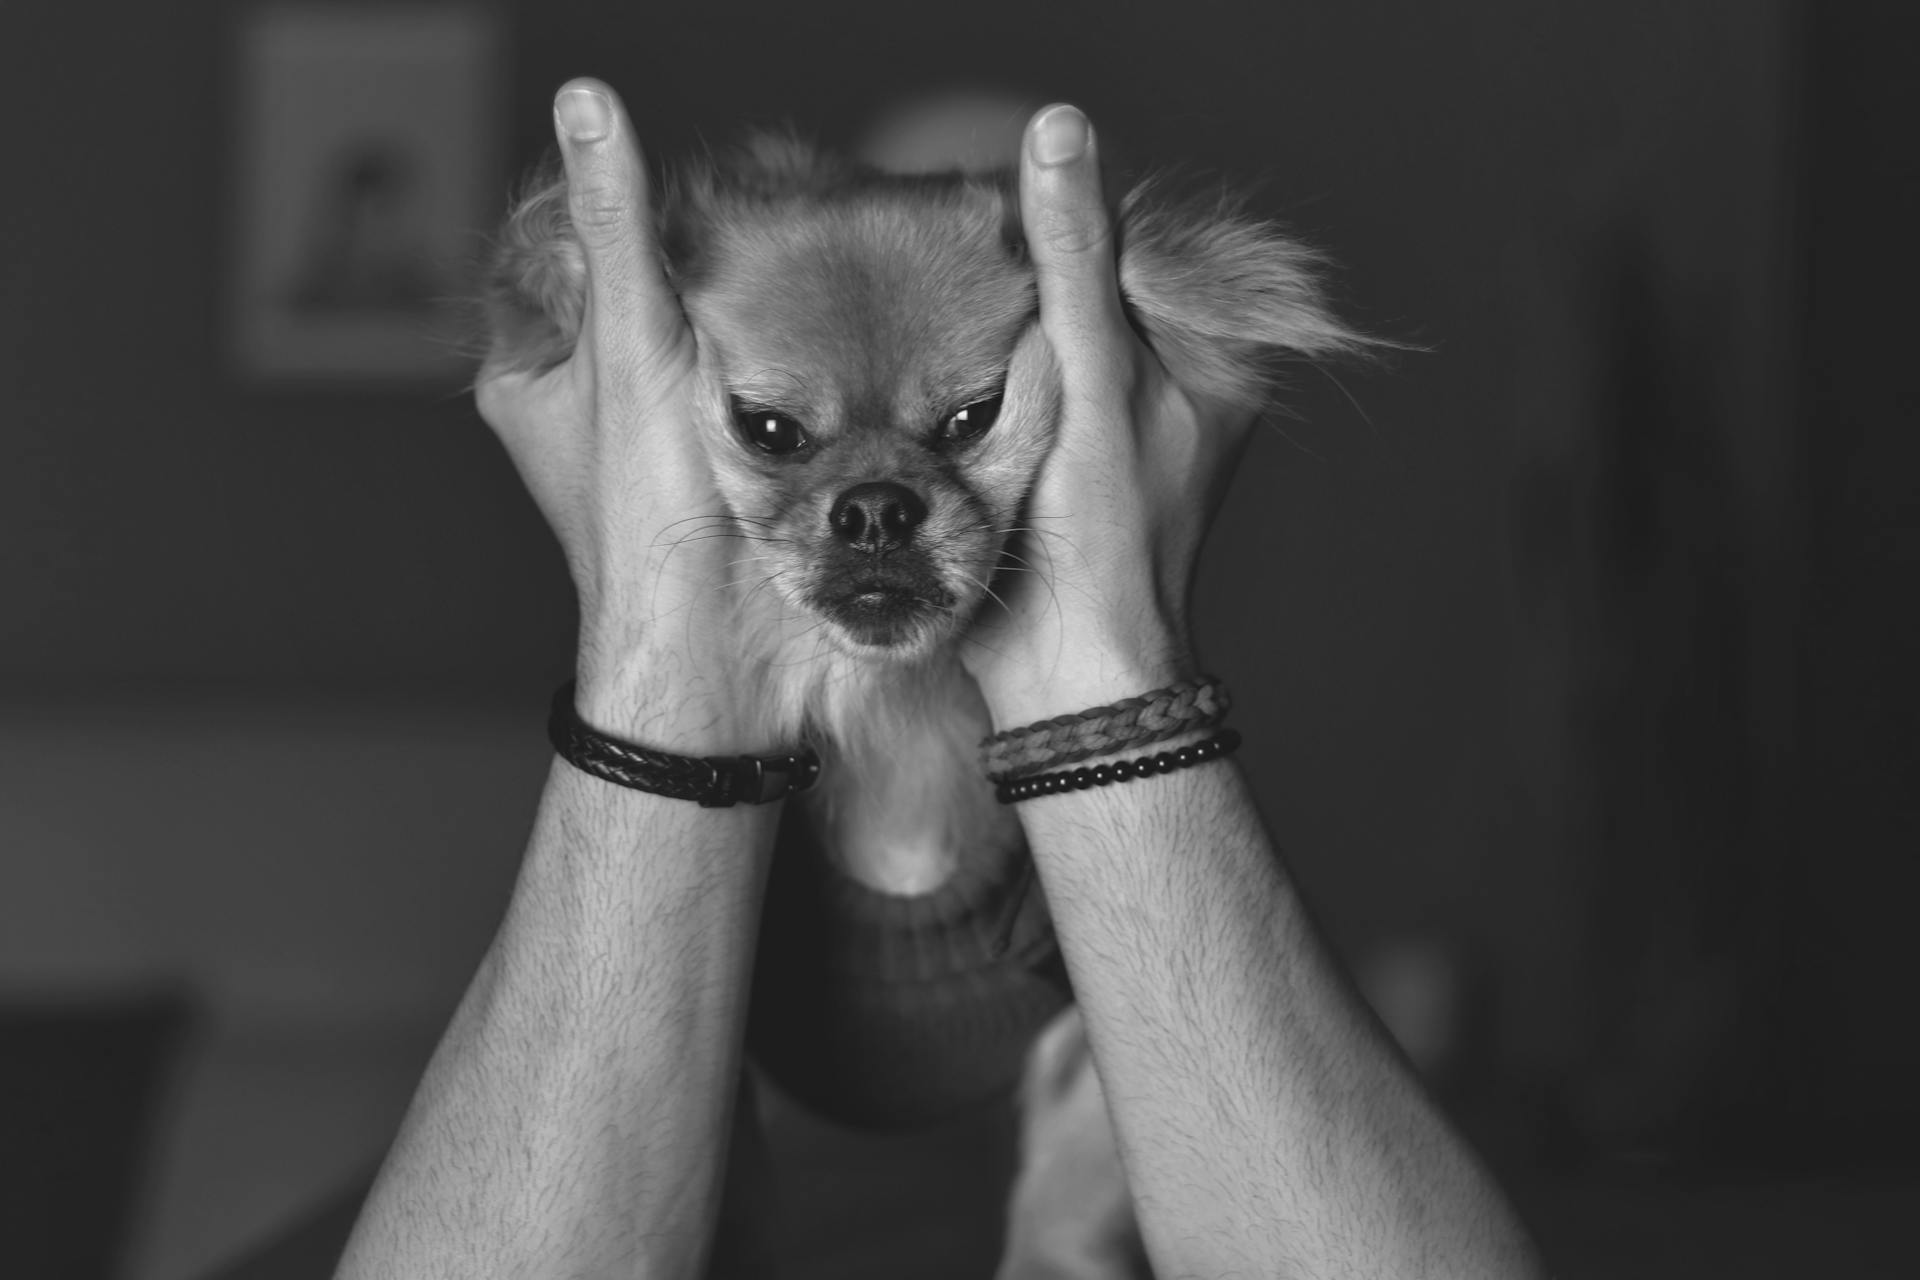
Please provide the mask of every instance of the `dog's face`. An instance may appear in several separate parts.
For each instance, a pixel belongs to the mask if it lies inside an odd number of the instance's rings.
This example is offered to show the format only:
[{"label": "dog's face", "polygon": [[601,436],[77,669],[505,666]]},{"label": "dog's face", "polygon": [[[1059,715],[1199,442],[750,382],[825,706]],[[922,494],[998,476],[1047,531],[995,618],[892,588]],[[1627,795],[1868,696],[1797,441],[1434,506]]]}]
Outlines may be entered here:
[{"label": "dog's face", "polygon": [[1005,197],[997,185],[957,181],[874,183],[839,194],[707,195],[676,209],[669,237],[677,286],[697,337],[705,387],[708,450],[720,492],[752,547],[750,579],[811,620],[841,649],[880,659],[919,657],[953,637],[982,599],[1054,427],[1057,397],[1038,332],[1033,273],[1007,230]]},{"label": "dog's face", "polygon": [[[985,596],[1052,438],[1060,398],[1051,357],[1039,334],[1033,270],[1025,254],[1010,177],[895,177],[824,158],[786,142],[762,140],[736,165],[684,174],[661,206],[661,241],[701,355],[704,436],[719,490],[752,553],[737,577],[816,625],[841,652],[882,660],[920,657],[956,636]],[[1310,271],[1311,255],[1219,198],[1172,202],[1147,185],[1124,201],[1117,222],[1122,293],[1137,329],[1188,392],[1252,410],[1270,393],[1276,359],[1349,350],[1357,340],[1326,312]],[[504,231],[492,289],[495,361],[542,368],[565,358],[577,333],[584,294],[580,253],[566,219],[563,181],[553,181],[523,202]]]}]

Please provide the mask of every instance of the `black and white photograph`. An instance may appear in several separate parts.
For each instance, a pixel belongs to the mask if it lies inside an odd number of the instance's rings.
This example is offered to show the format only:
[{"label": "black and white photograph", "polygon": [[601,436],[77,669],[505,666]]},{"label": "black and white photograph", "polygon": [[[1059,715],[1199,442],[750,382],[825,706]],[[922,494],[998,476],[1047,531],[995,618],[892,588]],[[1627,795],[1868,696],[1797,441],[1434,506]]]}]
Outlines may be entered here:
[{"label": "black and white photograph", "polygon": [[1920,436],[1910,364],[1920,337],[1920,9],[1883,0],[1201,0],[1180,4],[521,0],[3,0],[8,186],[0,205],[0,1280],[1912,1280],[1920,1194],[1920,962]]}]

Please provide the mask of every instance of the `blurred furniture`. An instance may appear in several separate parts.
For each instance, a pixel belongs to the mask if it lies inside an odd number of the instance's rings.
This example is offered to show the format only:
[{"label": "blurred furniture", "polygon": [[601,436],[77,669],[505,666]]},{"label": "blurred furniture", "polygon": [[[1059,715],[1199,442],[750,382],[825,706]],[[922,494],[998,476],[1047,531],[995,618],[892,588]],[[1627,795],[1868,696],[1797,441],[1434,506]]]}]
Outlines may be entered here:
[{"label": "blurred furniture", "polygon": [[0,1242],[4,1242],[6,1274],[36,1280],[113,1280],[121,1274],[162,1094],[190,1017],[190,1002],[180,990],[160,989],[119,993],[8,994],[0,997]]}]

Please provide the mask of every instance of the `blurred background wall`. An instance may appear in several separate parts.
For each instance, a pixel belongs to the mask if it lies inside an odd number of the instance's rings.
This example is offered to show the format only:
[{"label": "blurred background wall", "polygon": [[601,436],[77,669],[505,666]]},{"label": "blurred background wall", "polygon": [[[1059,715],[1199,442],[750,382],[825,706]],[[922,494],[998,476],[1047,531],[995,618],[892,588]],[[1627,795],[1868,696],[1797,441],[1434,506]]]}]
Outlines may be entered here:
[{"label": "blurred background wall", "polygon": [[[1341,263],[1335,292],[1359,324],[1421,347],[1380,371],[1305,371],[1251,457],[1210,548],[1201,607],[1209,662],[1234,684],[1249,776],[1332,937],[1384,1010],[1440,1019],[1429,1060],[1461,1106],[1490,1107],[1529,1148],[1640,1150],[1890,1147],[1915,1119],[1902,862],[1914,849],[1912,393],[1904,369],[1913,204],[1911,38],[1896,6],[1705,0],[1543,6],[1511,0],[1093,6],[707,3],[682,10],[555,0],[504,4],[502,183],[547,145],[552,89],[585,72],[619,87],[654,157],[682,156],[751,122],[793,121],[829,142],[853,143],[887,105],[953,86],[1084,104],[1125,166],[1179,161],[1252,179],[1258,200]],[[423,1056],[498,917],[541,781],[543,699],[568,667],[572,605],[553,544],[465,397],[342,386],[295,391],[245,386],[225,360],[219,288],[231,263],[235,4],[77,6],[22,0],[1,15],[9,176],[0,236],[0,998],[22,1009],[184,991],[193,1010],[159,1099],[125,1275],[184,1280],[379,1155]]]}]

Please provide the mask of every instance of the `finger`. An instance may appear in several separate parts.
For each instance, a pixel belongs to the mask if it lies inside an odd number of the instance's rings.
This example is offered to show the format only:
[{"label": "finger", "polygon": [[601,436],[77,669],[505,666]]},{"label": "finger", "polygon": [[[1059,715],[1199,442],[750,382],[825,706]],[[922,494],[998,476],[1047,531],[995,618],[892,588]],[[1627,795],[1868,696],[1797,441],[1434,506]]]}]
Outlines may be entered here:
[{"label": "finger", "polygon": [[1096,352],[1116,356],[1125,349],[1128,333],[1117,285],[1113,235],[1101,185],[1096,141],[1086,115],[1068,104],[1044,108],[1029,124],[1022,154],[1020,193],[1027,243],[1036,269],[1042,325],[1070,373]]},{"label": "finger", "polygon": [[682,322],[678,302],[665,277],[655,233],[648,178],[630,122],[617,96],[602,81],[579,78],[562,87],[555,100],[556,129],[567,173],[569,213],[585,256],[588,276],[588,315],[609,334],[631,336],[655,352],[671,345],[679,338]]}]

